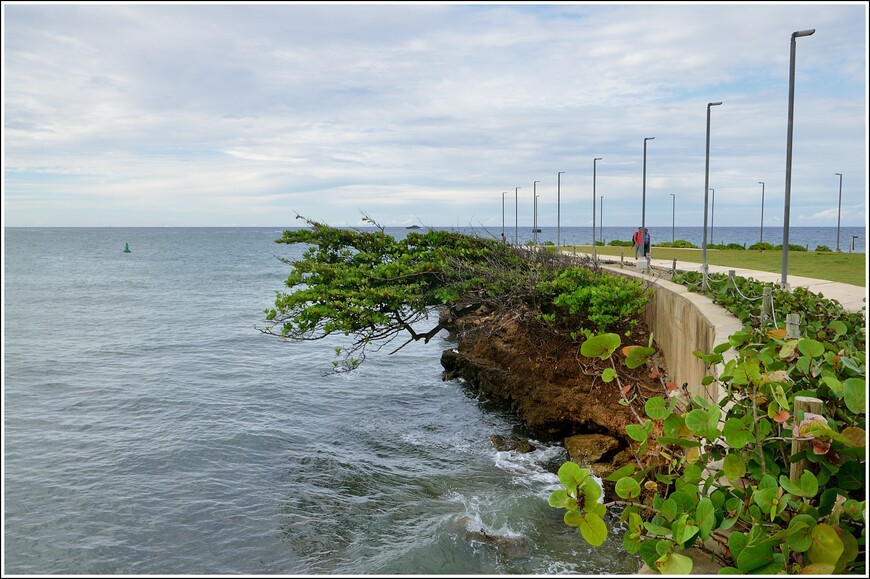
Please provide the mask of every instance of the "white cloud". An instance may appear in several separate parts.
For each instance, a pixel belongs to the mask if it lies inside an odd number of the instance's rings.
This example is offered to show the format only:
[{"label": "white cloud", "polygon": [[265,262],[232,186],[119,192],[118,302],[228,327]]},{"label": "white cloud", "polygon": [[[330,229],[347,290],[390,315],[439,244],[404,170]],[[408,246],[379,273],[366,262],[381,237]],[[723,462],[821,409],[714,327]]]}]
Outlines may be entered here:
[{"label": "white cloud", "polygon": [[[676,194],[686,215],[701,216],[703,200],[706,102],[724,101],[712,111],[710,182],[723,195],[716,208],[716,223],[743,225],[746,208],[758,206],[759,181],[766,181],[768,206],[782,205],[790,33],[816,26],[816,35],[798,40],[792,212],[808,224],[831,225],[833,172],[843,173],[849,225],[864,224],[867,156],[867,8],[864,3],[776,4],[331,5],[137,5],[37,5],[6,3],[4,10],[4,220],[6,224],[116,224],[126,208],[136,207],[140,225],[161,225],[166,214],[178,225],[268,225],[291,209],[332,221],[354,224],[368,208],[378,221],[406,223],[424,215],[428,224],[454,224],[463,217],[500,222],[500,193],[521,186],[522,203],[531,207],[532,181],[540,179],[541,207],[552,206],[558,170],[572,219],[585,224],[584,198],[591,197],[592,157],[599,157],[598,182],[612,224],[639,218],[643,141],[648,135],[647,223],[670,223],[670,193]],[[524,211],[519,221],[531,223],[531,211]]]}]

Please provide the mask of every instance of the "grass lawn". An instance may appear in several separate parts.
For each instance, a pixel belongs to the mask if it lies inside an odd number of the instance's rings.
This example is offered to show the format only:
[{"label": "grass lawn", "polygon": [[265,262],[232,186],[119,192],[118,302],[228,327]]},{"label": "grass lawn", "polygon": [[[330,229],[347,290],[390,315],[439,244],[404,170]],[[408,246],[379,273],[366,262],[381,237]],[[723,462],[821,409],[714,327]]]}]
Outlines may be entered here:
[{"label": "grass lawn", "polygon": [[[791,275],[826,280],[866,287],[867,257],[865,253],[808,252],[788,251],[788,274]],[[782,272],[782,251],[776,250],[759,251],[753,250],[719,250],[707,249],[707,264],[778,273]],[[662,248],[652,246],[650,256],[654,259],[677,260],[679,266],[680,262],[702,263],[702,251],[698,249]],[[596,248],[598,255],[619,256],[623,253],[626,259],[633,259],[633,247],[600,246]],[[577,245],[576,252],[591,253],[591,245]],[[571,246],[564,248],[570,250]]]}]

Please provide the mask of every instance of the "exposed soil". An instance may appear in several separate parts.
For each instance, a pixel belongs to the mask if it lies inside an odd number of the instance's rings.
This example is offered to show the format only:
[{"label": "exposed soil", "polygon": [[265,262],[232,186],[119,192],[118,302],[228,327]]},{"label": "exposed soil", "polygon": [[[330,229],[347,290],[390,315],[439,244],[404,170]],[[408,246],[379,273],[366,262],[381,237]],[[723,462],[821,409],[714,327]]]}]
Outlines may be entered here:
[{"label": "exposed soil", "polygon": [[[617,467],[634,458],[628,448],[630,444],[636,448],[638,444],[626,436],[625,427],[646,418],[643,405],[647,398],[666,393],[666,371],[662,357],[658,354],[645,366],[630,370],[623,364],[624,357],[619,351],[612,356],[619,379],[606,384],[600,377],[603,370],[611,366],[611,360],[582,357],[579,352],[579,343],[554,333],[531,314],[517,314],[506,320],[503,314],[481,311],[475,315],[454,319],[442,315],[442,321],[447,323],[457,348],[444,351],[441,358],[445,379],[461,378],[485,398],[504,403],[540,438],[555,440],[579,434],[605,434],[617,439],[621,443],[603,459]],[[631,339],[622,338],[622,345],[648,345],[649,331],[641,321],[631,332]],[[623,399],[622,389],[627,389],[626,398],[636,397],[630,408],[618,402]]]}]

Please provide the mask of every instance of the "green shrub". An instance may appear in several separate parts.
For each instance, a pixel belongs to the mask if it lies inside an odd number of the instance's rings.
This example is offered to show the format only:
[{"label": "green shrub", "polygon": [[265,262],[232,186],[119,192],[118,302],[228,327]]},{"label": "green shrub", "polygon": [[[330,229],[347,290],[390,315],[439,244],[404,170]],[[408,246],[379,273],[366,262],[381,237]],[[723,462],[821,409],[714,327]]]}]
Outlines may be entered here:
[{"label": "green shrub", "polygon": [[689,248],[696,249],[699,247],[694,244],[686,240],[679,239],[672,242],[666,242],[655,244],[654,245],[658,247],[684,248]]},{"label": "green shrub", "polygon": [[602,273],[596,273],[586,268],[567,267],[552,281],[541,284],[540,288],[543,295],[552,298],[552,304],[555,308],[555,312],[544,312],[565,316],[579,316],[589,322],[593,329],[599,332],[622,330],[630,332],[642,315],[646,304],[650,298],[650,292],[640,281]]},{"label": "green shrub", "polygon": [[760,251],[769,250],[773,250],[778,248],[781,249],[781,246],[776,247],[771,244],[767,242],[760,242],[752,245],[747,249],[752,250],[762,250]]},{"label": "green shrub", "polygon": [[[789,573],[866,575],[866,363],[864,315],[845,312],[838,304],[806,290],[774,294],[775,311],[780,322],[787,313],[798,313],[802,321],[800,338],[788,338],[785,329],[757,317],[741,295],[758,295],[759,282],[736,278],[740,293],[722,277],[714,279],[709,295],[744,320],[744,327],[708,353],[694,352],[707,366],[723,365],[717,379],[726,396],[716,405],[696,396],[684,404],[675,397],[652,396],[644,403],[645,417],[626,427],[626,434],[637,443],[636,456],[664,456],[668,462],[664,472],[627,465],[608,477],[621,500],[606,504],[627,506],[622,517],[628,527],[622,542],[627,552],[639,554],[651,568],[665,574],[690,574],[693,564],[681,551],[694,546],[710,551],[711,540],[727,546],[718,556],[726,574],[770,574]],[[550,506],[566,509],[565,524],[578,527],[586,542],[602,545],[608,530],[598,522],[605,514],[587,500],[601,493],[586,484],[587,472],[568,462],[558,473],[564,488],[551,494]],[[585,341],[580,353],[610,360],[620,345],[619,336],[601,335]],[[815,415],[796,409],[797,397],[810,397],[822,400],[821,412]],[[790,476],[792,463],[807,461],[802,474]],[[698,288],[695,276],[685,275],[678,281]],[[651,503],[640,499],[643,490],[655,490]],[[714,376],[706,376],[701,385],[712,384]],[[799,441],[797,453],[791,449]]]}]

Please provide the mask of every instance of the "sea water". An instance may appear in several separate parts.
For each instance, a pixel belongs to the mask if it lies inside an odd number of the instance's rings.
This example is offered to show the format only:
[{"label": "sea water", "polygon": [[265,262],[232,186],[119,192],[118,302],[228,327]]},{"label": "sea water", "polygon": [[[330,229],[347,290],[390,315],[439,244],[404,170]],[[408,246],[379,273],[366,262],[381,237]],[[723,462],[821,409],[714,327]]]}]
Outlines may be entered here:
[{"label": "sea water", "polygon": [[[552,470],[567,458],[560,444],[535,439],[508,411],[477,398],[460,380],[441,381],[440,352],[453,345],[442,336],[426,345],[414,343],[394,354],[372,353],[358,372],[328,375],[335,347],[349,345],[343,337],[293,344],[262,334],[264,308],[270,307],[290,269],[277,258],[299,256],[301,248],[275,244],[281,228],[5,229],[4,265],[4,572],[11,574],[634,574],[642,561],[622,550],[619,521],[610,519],[611,538],[600,548],[589,547],[546,500],[559,483]],[[491,435],[530,436],[537,450],[528,454],[494,450]]]}]

